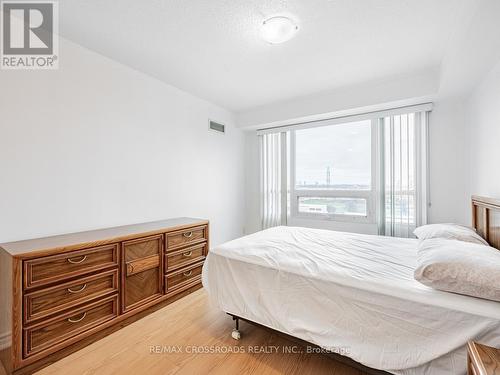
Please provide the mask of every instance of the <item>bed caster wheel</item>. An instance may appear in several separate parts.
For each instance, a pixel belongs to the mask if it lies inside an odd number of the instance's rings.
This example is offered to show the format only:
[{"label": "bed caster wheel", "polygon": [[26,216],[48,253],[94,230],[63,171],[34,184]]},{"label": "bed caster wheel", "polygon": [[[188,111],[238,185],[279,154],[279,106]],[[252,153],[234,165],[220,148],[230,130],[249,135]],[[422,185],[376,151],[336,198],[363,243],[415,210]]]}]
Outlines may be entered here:
[{"label": "bed caster wheel", "polygon": [[241,335],[240,331],[235,329],[236,330],[233,330],[231,334],[232,338],[236,340],[240,340],[241,339]]}]

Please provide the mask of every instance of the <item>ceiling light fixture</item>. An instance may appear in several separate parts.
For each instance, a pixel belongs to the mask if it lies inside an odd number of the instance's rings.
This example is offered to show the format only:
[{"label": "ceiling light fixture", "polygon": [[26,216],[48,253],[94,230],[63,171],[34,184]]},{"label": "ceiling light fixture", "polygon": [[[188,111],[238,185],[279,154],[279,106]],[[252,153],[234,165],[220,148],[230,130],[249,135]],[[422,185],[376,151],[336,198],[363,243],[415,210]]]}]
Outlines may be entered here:
[{"label": "ceiling light fixture", "polygon": [[291,19],[287,17],[283,16],[276,16],[265,20],[262,25],[261,30],[261,34],[263,39],[272,44],[277,44],[285,42],[289,40],[294,37],[298,30],[298,25]]}]

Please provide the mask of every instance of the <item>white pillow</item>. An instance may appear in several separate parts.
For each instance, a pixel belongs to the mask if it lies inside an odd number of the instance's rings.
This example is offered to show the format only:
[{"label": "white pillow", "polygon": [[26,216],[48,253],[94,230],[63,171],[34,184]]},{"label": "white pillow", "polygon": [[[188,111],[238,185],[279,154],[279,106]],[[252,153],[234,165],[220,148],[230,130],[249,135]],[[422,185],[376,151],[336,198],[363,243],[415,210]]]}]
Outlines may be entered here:
[{"label": "white pillow", "polygon": [[453,239],[461,241],[475,243],[489,246],[488,242],[478,235],[474,229],[469,227],[456,224],[431,224],[417,227],[413,233],[419,239],[424,240],[434,238]]},{"label": "white pillow", "polygon": [[492,300],[500,302],[500,251],[492,247],[455,240],[440,239],[436,238],[420,242],[417,249],[418,260],[414,275],[416,280],[435,289]]}]

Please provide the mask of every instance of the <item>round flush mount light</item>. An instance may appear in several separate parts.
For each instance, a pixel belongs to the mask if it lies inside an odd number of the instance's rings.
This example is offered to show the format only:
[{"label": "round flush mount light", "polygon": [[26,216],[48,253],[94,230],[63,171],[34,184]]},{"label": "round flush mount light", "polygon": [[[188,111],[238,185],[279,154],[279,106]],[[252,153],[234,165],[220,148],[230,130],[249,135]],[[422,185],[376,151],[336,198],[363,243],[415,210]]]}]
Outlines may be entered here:
[{"label": "round flush mount light", "polygon": [[264,40],[272,44],[277,44],[285,42],[289,40],[294,37],[298,30],[298,25],[291,19],[287,17],[283,16],[276,16],[265,20],[262,25],[261,30],[261,35]]}]

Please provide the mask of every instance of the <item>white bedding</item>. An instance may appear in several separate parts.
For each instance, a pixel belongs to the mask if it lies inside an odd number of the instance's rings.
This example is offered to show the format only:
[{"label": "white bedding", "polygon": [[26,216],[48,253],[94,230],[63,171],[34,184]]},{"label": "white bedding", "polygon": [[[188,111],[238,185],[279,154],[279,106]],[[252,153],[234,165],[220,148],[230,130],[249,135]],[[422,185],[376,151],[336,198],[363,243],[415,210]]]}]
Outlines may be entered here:
[{"label": "white bedding", "polygon": [[475,339],[493,346],[500,346],[500,303],[434,290],[415,281],[413,275],[416,263],[416,240],[290,227],[276,227],[226,243],[211,250],[203,267],[203,284],[212,300],[224,311],[243,317],[334,351],[340,351],[364,365],[397,374],[411,375],[416,374],[448,375],[465,374],[466,340]]}]

